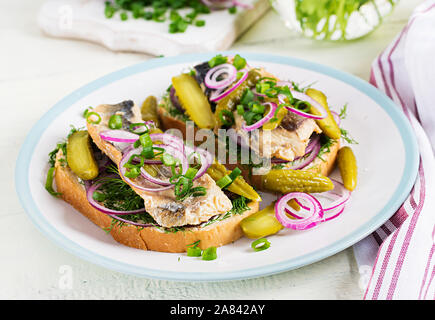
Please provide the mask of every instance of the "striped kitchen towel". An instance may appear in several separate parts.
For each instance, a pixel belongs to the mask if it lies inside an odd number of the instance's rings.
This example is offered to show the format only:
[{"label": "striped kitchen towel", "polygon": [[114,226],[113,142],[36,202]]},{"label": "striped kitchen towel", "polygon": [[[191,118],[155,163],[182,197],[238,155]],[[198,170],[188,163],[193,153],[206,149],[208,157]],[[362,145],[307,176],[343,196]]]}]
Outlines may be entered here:
[{"label": "striped kitchen towel", "polygon": [[422,299],[435,300],[435,162],[434,158],[435,142],[435,0],[425,1],[415,9],[407,25],[395,39],[378,57],[372,65],[370,82],[380,90],[387,94],[407,116],[416,134],[420,153],[420,162],[417,179],[411,193],[401,207],[388,221],[372,234],[352,247],[359,267],[361,288],[365,290],[364,299],[382,300],[389,299]]}]

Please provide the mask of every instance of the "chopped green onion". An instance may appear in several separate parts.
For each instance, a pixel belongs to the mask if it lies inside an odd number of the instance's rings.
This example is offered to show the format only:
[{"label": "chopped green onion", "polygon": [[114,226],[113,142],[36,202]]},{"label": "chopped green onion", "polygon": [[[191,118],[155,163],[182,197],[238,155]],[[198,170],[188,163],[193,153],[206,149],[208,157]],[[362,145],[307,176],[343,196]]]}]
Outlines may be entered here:
[{"label": "chopped green onion", "polygon": [[[129,130],[134,133],[141,134],[148,133],[150,129],[146,123],[131,123],[129,126]],[[137,130],[141,127],[145,127],[145,131],[138,132]]]},{"label": "chopped green onion", "polygon": [[[93,124],[99,124],[101,121],[101,117],[98,113],[94,112],[87,112],[86,119],[88,123]],[[93,116],[96,116],[98,119],[94,121],[90,118]]]},{"label": "chopped green onion", "polygon": [[[127,162],[124,165],[124,167],[128,168],[139,167],[143,166],[144,162],[144,157],[143,157],[139,154],[135,154],[131,155]],[[137,157],[141,158],[140,159],[140,163],[138,164],[132,164],[132,161]]]},{"label": "chopped green onion", "polygon": [[263,94],[267,93],[265,92],[271,88],[271,85],[270,84],[266,82],[267,83],[257,83],[256,88],[259,93]]},{"label": "chopped green onion", "polygon": [[246,105],[250,102],[254,100],[254,94],[251,90],[247,88],[243,94],[243,95],[240,102],[242,105]]},{"label": "chopped green onion", "polygon": [[107,1],[106,4],[104,13],[105,13],[106,18],[112,18],[114,14],[117,10],[115,7],[111,6],[109,1]]},{"label": "chopped green onion", "polygon": [[237,112],[239,115],[243,115],[245,111],[243,105],[239,105],[241,104],[237,105]]},{"label": "chopped green onion", "polygon": [[215,260],[217,258],[217,254],[216,251],[217,251],[216,247],[213,247],[213,246],[204,250],[202,254],[202,260],[208,260],[206,261]]},{"label": "chopped green onion", "polygon": [[[171,184],[175,184],[177,183],[179,178],[183,175],[179,174],[177,174],[173,173],[173,177],[172,175],[169,179],[169,181]],[[172,168],[174,168],[173,166]]]},{"label": "chopped green onion", "polygon": [[210,60],[209,59],[208,63],[211,69],[212,68],[218,65],[226,63],[228,59],[226,58],[228,57],[223,56],[220,54],[218,54]]},{"label": "chopped green onion", "polygon": [[271,98],[277,97],[278,93],[279,93],[278,89],[274,88],[270,88],[270,89],[265,90],[264,94],[268,97]]},{"label": "chopped green onion", "polygon": [[90,109],[92,109],[92,107],[90,107],[86,109],[85,110],[83,113],[83,117],[86,118],[87,118],[87,115]]},{"label": "chopped green onion", "polygon": [[229,175],[225,175],[225,176],[221,178],[217,181],[216,182],[217,186],[218,186],[222,189],[226,187],[232,183],[233,181]]},{"label": "chopped green onion", "polygon": [[140,170],[139,168],[135,166],[136,167],[131,168],[131,169],[126,171],[125,174],[126,177],[131,178],[137,178],[140,174]]},{"label": "chopped green onion", "polygon": [[237,13],[237,7],[233,6],[235,7],[230,7],[228,10],[230,14],[234,14]]},{"label": "chopped green onion", "polygon": [[265,108],[265,106],[261,104],[256,103],[254,104],[253,105],[251,110],[255,113],[264,114]]},{"label": "chopped green onion", "polygon": [[206,195],[206,188],[201,186],[197,186],[199,187],[191,188],[190,193],[193,197],[197,197]]},{"label": "chopped green onion", "polygon": [[198,171],[199,170],[191,167],[190,168],[189,167],[184,175],[185,177],[189,179],[193,179],[196,175]]},{"label": "chopped green onion", "polygon": [[152,147],[153,146],[153,142],[149,134],[147,133],[143,134],[139,137],[139,139],[140,143],[144,149],[148,147]]},{"label": "chopped green onion", "polygon": [[192,257],[200,257],[202,254],[202,250],[198,247],[194,246],[196,247],[191,247],[187,248],[187,256]]},{"label": "chopped green onion", "polygon": [[48,171],[47,174],[45,186],[45,189],[53,196],[58,196],[62,194],[57,192],[53,189],[53,183],[54,177],[55,167],[51,167]]},{"label": "chopped green onion", "polygon": [[229,176],[233,182],[241,173],[241,170],[237,167],[235,168],[234,168],[230,174],[229,175]]},{"label": "chopped green onion", "polygon": [[175,159],[171,154],[167,153],[163,153],[162,157],[162,161],[164,165],[169,166],[174,166],[176,163]]},{"label": "chopped green onion", "polygon": [[180,200],[187,196],[189,191],[191,188],[193,183],[192,180],[187,178],[183,176],[181,176],[178,181],[175,185],[174,192],[178,200]]},{"label": "chopped green onion", "polygon": [[201,27],[205,26],[205,21],[203,20],[197,20],[195,23],[195,24],[197,27]]},{"label": "chopped green onion", "polygon": [[248,111],[243,114],[243,117],[248,125],[250,125],[254,123],[255,123],[255,118],[257,114],[258,116],[258,114],[251,111]]},{"label": "chopped green onion", "polygon": [[143,147],[143,149],[141,155],[142,155],[147,159],[151,159],[155,157],[154,150],[153,151],[153,146],[151,145],[152,146],[147,146]]},{"label": "chopped green onion", "polygon": [[122,127],[122,117],[119,115],[115,114],[111,116],[108,123],[109,128],[114,129],[121,129]]},{"label": "chopped green onion", "polygon": [[233,60],[233,65],[235,66],[237,70],[243,69],[246,65],[246,59],[245,59],[238,54],[236,54]]},{"label": "chopped green onion", "polygon": [[279,94],[284,94],[288,99],[290,104],[292,104],[294,100],[293,96],[289,87],[287,85],[285,86],[279,87]]},{"label": "chopped green onion", "polygon": [[106,199],[106,195],[100,192],[96,191],[94,191],[92,197],[94,200],[100,202],[105,200]]},{"label": "chopped green onion", "polygon": [[295,108],[304,112],[309,112],[311,110],[311,106],[308,102],[300,100],[298,100],[293,104],[294,108]]},{"label": "chopped green onion", "polygon": [[269,248],[271,243],[265,238],[260,238],[262,239],[258,239],[253,242],[252,242],[251,246],[256,252],[265,250]]},{"label": "chopped green onion", "polygon": [[121,20],[124,21],[128,20],[128,14],[126,12],[122,12],[120,15]]}]

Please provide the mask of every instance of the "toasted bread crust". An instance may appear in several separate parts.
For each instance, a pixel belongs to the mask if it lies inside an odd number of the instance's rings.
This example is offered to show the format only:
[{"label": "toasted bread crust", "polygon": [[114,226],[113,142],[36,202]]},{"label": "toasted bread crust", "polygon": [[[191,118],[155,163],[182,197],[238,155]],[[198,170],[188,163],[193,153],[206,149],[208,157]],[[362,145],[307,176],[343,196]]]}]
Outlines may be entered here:
[{"label": "toasted bread crust", "polygon": [[170,232],[166,232],[155,227],[139,228],[135,226],[125,224],[120,227],[116,224],[112,226],[112,218],[109,216],[92,207],[87,200],[85,187],[79,181],[77,177],[65,163],[60,161],[63,157],[61,149],[56,156],[55,171],[55,179],[57,191],[61,193],[61,198],[90,220],[100,228],[110,230],[110,235],[118,242],[124,245],[138,249],[165,252],[185,252],[188,245],[200,239],[199,246],[202,249],[212,246],[221,246],[232,242],[242,237],[243,233],[239,225],[240,221],[244,218],[258,211],[259,206],[259,202],[251,202],[247,205],[251,208],[240,215],[234,215],[224,220],[213,223],[205,227],[186,227],[184,231]]}]

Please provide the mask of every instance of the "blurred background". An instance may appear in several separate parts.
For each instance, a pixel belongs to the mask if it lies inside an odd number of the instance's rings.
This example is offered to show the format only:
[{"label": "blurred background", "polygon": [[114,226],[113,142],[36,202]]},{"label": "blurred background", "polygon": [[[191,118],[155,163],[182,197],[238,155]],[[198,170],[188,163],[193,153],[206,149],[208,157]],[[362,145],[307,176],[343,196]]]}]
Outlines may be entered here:
[{"label": "blurred background", "polygon": [[[0,221],[8,227],[8,234],[21,234],[12,247],[9,240],[0,238],[0,251],[3,257],[0,278],[0,297],[17,298],[108,298],[231,299],[281,298],[286,299],[360,299],[364,293],[359,284],[361,277],[356,266],[351,248],[319,262],[302,268],[265,278],[221,283],[201,283],[189,284],[136,278],[107,270],[83,261],[63,251],[36,230],[24,212],[15,193],[14,179],[15,161],[21,145],[30,129],[45,112],[66,95],[78,88],[108,73],[145,60],[188,52],[201,52],[209,49],[267,53],[296,57],[324,64],[353,74],[365,80],[369,80],[371,63],[405,26],[413,10],[423,0],[271,0],[246,0],[242,2],[210,1],[202,3],[191,1],[188,9],[175,10],[162,0],[149,10],[139,3],[131,7],[132,1],[117,1],[107,4],[102,0],[26,0],[14,1],[0,0],[0,98],[12,120],[3,122],[0,143],[4,156],[1,161],[4,175],[0,182],[0,195],[2,206]],[[62,291],[58,287],[59,268],[63,265],[73,266],[77,280],[74,290]],[[181,6],[183,1],[179,0],[175,6]]]}]

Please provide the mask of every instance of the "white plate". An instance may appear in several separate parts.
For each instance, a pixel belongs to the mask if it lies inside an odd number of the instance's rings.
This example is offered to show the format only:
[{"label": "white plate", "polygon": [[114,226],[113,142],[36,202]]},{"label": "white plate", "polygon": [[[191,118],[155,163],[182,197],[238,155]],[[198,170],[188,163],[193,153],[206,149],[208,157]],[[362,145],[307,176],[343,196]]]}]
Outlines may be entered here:
[{"label": "white plate", "polygon": [[110,74],[86,85],[66,97],[50,109],[33,127],[21,149],[17,162],[16,181],[17,192],[24,208],[35,225],[54,242],[79,257],[108,268],[135,275],[162,279],[210,281],[240,279],[267,275],[303,266],[327,257],[348,247],[369,234],[382,224],[397,210],[408,194],[417,175],[418,153],[415,137],[409,124],[397,106],[383,94],[369,84],[351,75],[317,64],[292,58],[262,54],[242,53],[252,66],[262,66],[282,79],[288,79],[305,84],[316,82],[315,87],[325,92],[333,109],[338,111],[344,104],[348,104],[348,115],[342,124],[360,144],[352,146],[358,162],[358,186],[344,212],[339,218],[324,223],[315,228],[304,231],[283,230],[268,238],[272,246],[267,250],[255,253],[250,246],[252,240],[245,238],[218,249],[218,260],[204,261],[181,254],[173,254],[138,250],[121,245],[66,203],[49,195],[44,188],[48,154],[69,131],[71,124],[80,127],[84,125],[82,113],[86,107],[106,103],[117,103],[128,98],[140,104],[149,94],[160,96],[168,87],[171,77],[186,67],[210,59],[215,53],[156,59],[132,66]]}]

